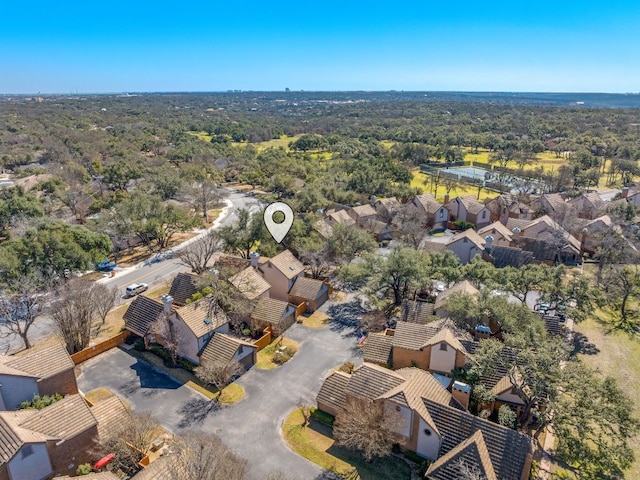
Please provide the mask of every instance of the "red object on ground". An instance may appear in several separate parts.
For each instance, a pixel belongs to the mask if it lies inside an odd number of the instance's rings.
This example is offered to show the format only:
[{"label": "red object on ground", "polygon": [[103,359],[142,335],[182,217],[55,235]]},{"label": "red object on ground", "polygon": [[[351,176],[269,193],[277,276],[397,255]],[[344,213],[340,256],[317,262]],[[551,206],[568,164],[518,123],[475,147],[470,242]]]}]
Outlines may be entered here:
[{"label": "red object on ground", "polygon": [[115,458],[115,454],[111,453],[110,453],[96,462],[94,466],[94,470],[98,470],[104,467]]}]

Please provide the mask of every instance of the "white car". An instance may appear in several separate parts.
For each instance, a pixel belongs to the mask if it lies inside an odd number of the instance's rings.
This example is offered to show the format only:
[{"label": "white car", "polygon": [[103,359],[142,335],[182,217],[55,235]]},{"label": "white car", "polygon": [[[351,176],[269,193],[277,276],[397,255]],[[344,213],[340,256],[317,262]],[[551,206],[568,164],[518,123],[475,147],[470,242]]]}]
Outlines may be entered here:
[{"label": "white car", "polygon": [[135,283],[126,287],[126,293],[128,297],[131,297],[139,294],[147,290],[149,286],[145,283]]}]

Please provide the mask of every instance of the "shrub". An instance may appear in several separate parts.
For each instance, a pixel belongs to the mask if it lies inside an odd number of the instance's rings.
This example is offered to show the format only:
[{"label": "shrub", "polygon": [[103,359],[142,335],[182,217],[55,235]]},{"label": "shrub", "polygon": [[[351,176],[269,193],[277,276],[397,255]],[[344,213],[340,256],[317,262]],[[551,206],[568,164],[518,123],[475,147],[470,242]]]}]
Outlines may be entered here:
[{"label": "shrub", "polygon": [[476,230],[478,228],[477,227],[474,223],[461,220],[456,220],[453,224],[458,230],[462,230],[463,231],[471,228],[472,229]]},{"label": "shrub", "polygon": [[179,358],[178,363],[181,367],[188,371],[193,373],[195,368],[197,367],[197,365],[190,361],[184,358]]},{"label": "shrub", "polygon": [[79,465],[76,470],[76,475],[80,476],[89,474],[92,472],[92,468],[91,464],[87,463],[85,463]]},{"label": "shrub", "polygon": [[315,407],[311,407],[310,412],[310,416],[314,419],[321,423],[325,424],[329,426],[333,426],[334,418],[331,414],[319,410]]},{"label": "shrub", "polygon": [[52,395],[47,395],[41,396],[36,394],[31,401],[24,401],[20,404],[19,409],[31,409],[40,410],[62,399],[63,398],[61,394],[56,393]]},{"label": "shrub", "polygon": [[294,352],[293,350],[287,347],[286,348],[282,350],[278,350],[274,355],[272,360],[274,364],[281,365],[285,363],[293,356]]}]

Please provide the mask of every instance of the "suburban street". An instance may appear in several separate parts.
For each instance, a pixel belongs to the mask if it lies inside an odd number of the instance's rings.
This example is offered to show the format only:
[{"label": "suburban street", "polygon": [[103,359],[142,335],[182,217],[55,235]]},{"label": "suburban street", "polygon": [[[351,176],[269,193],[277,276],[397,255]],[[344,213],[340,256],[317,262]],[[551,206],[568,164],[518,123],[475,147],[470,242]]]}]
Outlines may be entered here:
[{"label": "suburban street", "polygon": [[286,333],[287,337],[299,343],[300,349],[290,361],[277,369],[265,371],[254,367],[237,381],[246,390],[246,397],[238,405],[216,409],[212,403],[201,395],[119,349],[114,349],[84,363],[78,384],[83,393],[99,387],[107,387],[130,403],[134,411],[151,411],[167,429],[177,433],[186,429],[199,429],[217,434],[235,453],[248,460],[249,479],[262,480],[268,473],[280,470],[292,479],[312,479],[323,473],[320,468],[290,450],[281,435],[281,424],[301,398],[306,405],[314,405],[316,395],[325,376],[334,368],[348,361],[359,363],[360,351],[356,346],[356,335],[354,329],[334,321],[324,328],[314,331],[296,323]]},{"label": "suburban street", "polygon": [[[190,271],[188,267],[184,266],[177,258],[170,258],[154,263],[142,263],[133,267],[123,268],[116,268],[114,277],[106,277],[100,281],[121,291],[120,303],[125,303],[124,290],[127,285],[140,282],[147,283],[152,288],[171,278],[180,272]],[[223,210],[211,229],[218,229],[234,223],[237,219],[237,211],[244,208],[252,214],[260,210],[260,203],[255,197],[227,188],[226,206]],[[55,332],[55,326],[50,316],[43,314],[34,322],[29,332],[29,338],[32,343],[36,343],[41,340],[50,336]],[[22,340],[14,334],[0,339],[0,353],[10,353],[23,349]],[[198,236],[174,248],[176,250],[198,240]],[[2,328],[0,324],[0,337],[2,333]],[[199,235],[206,234],[204,230]]]}]

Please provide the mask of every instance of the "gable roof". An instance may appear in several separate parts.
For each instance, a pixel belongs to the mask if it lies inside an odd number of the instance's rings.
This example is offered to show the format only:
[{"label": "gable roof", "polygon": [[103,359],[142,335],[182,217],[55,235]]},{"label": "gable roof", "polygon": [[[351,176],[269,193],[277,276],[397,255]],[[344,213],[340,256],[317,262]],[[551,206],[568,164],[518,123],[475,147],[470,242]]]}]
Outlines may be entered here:
[{"label": "gable roof", "polygon": [[6,357],[1,361],[4,365],[4,373],[9,373],[6,367],[15,371],[24,372],[23,375],[36,377],[42,379],[49,378],[60,373],[74,368],[74,364],[65,347],[61,342],[56,339],[52,339],[38,344],[31,348],[20,352],[12,356]]},{"label": "gable roof", "polygon": [[229,278],[230,283],[236,287],[248,300],[254,300],[263,294],[271,288],[271,286],[258,272],[255,268],[250,266]]},{"label": "gable roof", "polygon": [[351,226],[355,224],[355,220],[350,216],[346,210],[338,210],[327,214],[327,218],[334,223],[338,223],[343,224],[347,226]]},{"label": "gable roof", "polygon": [[296,279],[294,284],[289,292],[289,295],[310,300],[314,300],[320,296],[324,289],[328,289],[328,285],[320,280],[300,276]]},{"label": "gable roof", "polygon": [[524,265],[533,263],[534,259],[533,253],[521,249],[516,247],[497,246],[492,248],[490,255],[493,259],[493,265],[497,268],[502,268],[509,266],[519,268]]},{"label": "gable roof", "polygon": [[176,309],[178,315],[197,338],[200,338],[227,323],[229,320],[225,312],[217,304],[213,304],[211,299],[206,297],[197,301]]},{"label": "gable roof", "polygon": [[513,232],[513,230],[517,228],[521,231],[524,230],[534,223],[535,220],[531,220],[512,218],[507,218],[506,228]]},{"label": "gable roof", "polygon": [[418,206],[422,206],[426,213],[431,214],[435,214],[443,205],[434,198],[432,194],[424,193],[426,194],[416,195],[413,201],[414,205]]},{"label": "gable roof", "polygon": [[58,440],[65,440],[70,439],[90,428],[95,427],[97,423],[96,419],[87,405],[80,395],[74,394],[66,397],[40,411],[36,411],[25,420],[20,423],[20,426],[26,429],[41,433]]},{"label": "gable roof", "polygon": [[268,264],[277,269],[288,279],[291,279],[300,274],[304,271],[304,266],[293,254],[290,250],[285,250],[267,261]]},{"label": "gable roof", "polygon": [[494,235],[497,233],[501,235],[505,239],[510,242],[514,234],[513,231],[508,229],[505,225],[498,221],[496,221],[478,230],[477,232],[480,237],[486,240],[486,235]]},{"label": "gable roof", "polygon": [[324,404],[337,410],[344,408],[346,396],[346,389],[351,377],[349,374],[341,371],[334,371],[324,380],[316,397],[316,402]]},{"label": "gable roof", "polygon": [[395,332],[393,338],[393,347],[416,350],[439,343],[444,341],[456,349],[466,354],[467,350],[461,340],[467,341],[471,338],[468,334],[456,328],[450,320],[445,319],[427,324],[419,324],[400,321],[397,322]]},{"label": "gable roof", "polygon": [[286,302],[272,298],[260,297],[251,315],[251,318],[257,320],[266,322],[277,325],[285,315],[290,307],[295,308],[287,302]]},{"label": "gable roof", "polygon": [[328,239],[333,233],[333,228],[330,224],[326,219],[321,219],[316,221],[313,225],[314,229],[325,239]]},{"label": "gable roof", "polygon": [[191,298],[196,293],[199,291],[199,287],[203,280],[199,276],[187,273],[178,273],[178,275],[173,279],[169,293],[170,296],[173,297],[174,301],[177,305],[185,305],[187,300]]},{"label": "gable roof", "polygon": [[0,412],[0,465],[9,461],[20,449],[26,443],[39,443],[44,442],[50,439],[48,436],[22,428],[18,424],[21,415],[16,416],[15,412]]},{"label": "gable roof", "polygon": [[398,373],[383,367],[368,363],[364,363],[353,372],[345,390],[348,395],[358,398],[371,401],[376,399],[390,390],[404,383],[405,379]]},{"label": "gable roof", "polygon": [[137,335],[143,337],[148,334],[150,327],[158,318],[163,313],[164,309],[162,303],[139,294],[128,307],[123,317],[125,322],[125,326],[128,330]]},{"label": "gable roof", "polygon": [[433,336],[427,340],[424,346],[432,346],[444,342],[448,344],[460,352],[467,353],[465,348],[460,341],[456,337],[453,331],[448,328],[443,328]]},{"label": "gable roof", "polygon": [[351,208],[351,212],[352,212],[359,217],[364,217],[375,216],[377,212],[375,211],[374,207],[369,204],[365,204],[365,205],[356,206]]},{"label": "gable roof", "polygon": [[200,363],[203,365],[207,363],[212,363],[221,362],[224,366],[230,363],[240,347],[247,347],[255,349],[256,347],[252,344],[225,334],[219,333],[214,333],[200,355]]},{"label": "gable roof", "polygon": [[565,200],[563,196],[557,193],[553,193],[549,194],[543,194],[540,198],[540,200],[545,199],[549,207],[554,211],[560,208],[565,204]]},{"label": "gable roof", "polygon": [[468,468],[477,469],[479,475],[486,480],[499,480],[494,470],[491,460],[490,455],[481,430],[477,430],[474,434],[431,464],[426,474],[428,478],[435,480],[449,480],[453,478],[462,478],[461,466]]},{"label": "gable roof", "polygon": [[375,206],[377,207],[381,207],[385,209],[389,215],[394,215],[402,208],[402,204],[398,200],[396,197],[390,197],[388,198],[380,199],[376,201]]},{"label": "gable roof", "polygon": [[452,287],[440,293],[436,298],[434,309],[437,310],[442,307],[444,303],[447,299],[453,295],[458,294],[465,294],[474,296],[479,294],[479,290],[475,287],[467,280],[462,281],[457,283]]},{"label": "gable roof", "polygon": [[101,439],[118,437],[124,429],[128,428],[130,421],[130,415],[128,409],[117,395],[113,395],[112,397],[102,400],[89,408],[98,423],[98,434]]},{"label": "gable roof", "polygon": [[480,250],[484,249],[486,243],[485,239],[480,236],[476,231],[470,228],[463,232],[457,233],[448,240],[446,244],[448,246],[452,244],[456,243],[465,239],[470,242],[474,244]]},{"label": "gable roof", "polygon": [[402,304],[401,320],[405,322],[425,324],[437,319],[434,316],[434,304],[428,302],[416,301],[405,299]]},{"label": "gable roof", "polygon": [[[440,433],[442,440],[439,455],[443,457],[474,435],[477,431],[481,431],[496,477],[501,480],[506,479],[520,479],[531,451],[531,443],[528,437],[513,430],[480,418],[468,413],[424,398],[424,404]],[[458,449],[453,455],[460,455],[473,443],[477,443],[478,436]],[[452,478],[450,477],[431,477],[435,478]],[[484,453],[478,451],[479,455]]]},{"label": "gable roof", "polygon": [[477,200],[476,196],[472,195],[467,195],[463,196],[460,196],[456,199],[464,206],[466,211],[474,215],[476,215],[485,208],[485,205]]},{"label": "gable roof", "polygon": [[390,364],[393,341],[393,337],[388,335],[371,333],[368,336],[363,348],[363,361],[382,365],[386,365]]}]

